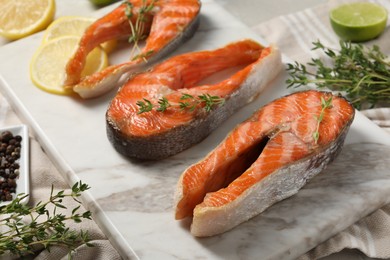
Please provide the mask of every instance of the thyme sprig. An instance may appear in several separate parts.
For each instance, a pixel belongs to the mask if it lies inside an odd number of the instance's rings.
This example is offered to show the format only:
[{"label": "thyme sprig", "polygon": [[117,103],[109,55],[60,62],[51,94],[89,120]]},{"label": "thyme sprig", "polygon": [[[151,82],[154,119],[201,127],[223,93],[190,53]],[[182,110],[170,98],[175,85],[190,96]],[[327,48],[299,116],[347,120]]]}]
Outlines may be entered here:
[{"label": "thyme sprig", "polygon": [[319,115],[318,116],[314,115],[314,117],[317,122],[316,129],[314,133],[313,134],[313,139],[317,145],[320,134],[319,136],[319,129],[320,125],[323,120],[325,113],[326,109],[328,109],[332,107],[332,95],[330,98],[326,100],[322,97],[321,98],[321,111]]},{"label": "thyme sprig", "polygon": [[74,208],[70,214],[66,215],[57,212],[59,208],[66,209],[66,206],[62,203],[65,198],[71,198],[80,204],[78,199],[83,191],[89,189],[88,185],[80,182],[74,184],[71,191],[67,193],[63,190],[55,194],[52,186],[49,199],[45,202],[40,202],[32,207],[21,203],[29,194],[20,194],[9,204],[0,207],[0,214],[2,217],[0,220],[0,226],[4,231],[0,235],[0,255],[10,253],[22,257],[28,254],[33,254],[36,246],[40,246],[49,251],[52,246],[62,246],[67,248],[71,251],[81,244],[85,244],[91,246],[88,232],[71,230],[66,225],[66,221],[73,221],[79,224],[84,219],[91,219],[91,213],[88,211],[79,213],[80,205]]},{"label": "thyme sprig", "polygon": [[157,111],[162,112],[166,111],[167,108],[171,106],[171,105],[168,100],[164,97],[163,97],[158,100],[159,108],[158,106]]},{"label": "thyme sprig", "polygon": [[212,96],[208,94],[204,94],[197,97],[200,99],[200,103],[204,103],[205,105],[204,109],[205,107],[206,112],[210,112],[216,104],[217,105],[223,105],[225,101],[225,100],[221,98],[218,96]]},{"label": "thyme sprig", "polygon": [[131,34],[128,39],[128,43],[133,43],[133,48],[131,52],[132,60],[137,60],[135,59],[142,58],[146,62],[148,57],[154,52],[151,50],[144,54],[139,54],[134,56],[134,53],[141,50],[139,46],[139,41],[143,40],[147,37],[144,33],[145,27],[147,20],[147,14],[151,12],[155,6],[155,2],[159,0],[153,0],[147,5],[147,0],[143,0],[136,19],[135,24],[130,20],[134,17],[133,11],[134,7],[131,2],[125,0],[125,1],[122,3],[126,5],[125,14],[128,19],[131,31]]},{"label": "thyme sprig", "polygon": [[152,110],[154,106],[150,100],[144,98],[143,101],[138,101],[137,100],[136,105],[139,106],[139,110],[138,114],[144,113],[147,112],[152,111]]},{"label": "thyme sprig", "polygon": [[[390,62],[387,56],[383,54],[378,46],[368,47],[358,44],[340,41],[340,51],[326,47],[319,41],[313,43],[313,50],[317,49],[322,50],[329,59],[314,59],[305,65],[297,62],[288,64],[288,71],[291,77],[286,82],[289,87],[296,87],[314,84],[319,88],[326,88],[338,92],[346,97],[356,109],[371,108],[378,104],[390,104]],[[332,64],[330,66],[326,65],[328,63]]]},{"label": "thyme sprig", "polygon": [[204,109],[207,113],[211,111],[218,105],[220,106],[225,104],[225,99],[218,96],[213,96],[207,93],[195,97],[184,92],[180,98],[181,101],[177,104],[171,104],[165,96],[159,99],[157,104],[153,104],[150,100],[144,98],[144,99],[136,102],[136,104],[139,108],[138,114],[140,114],[152,111],[154,107],[158,112],[162,112],[166,111],[170,107],[178,107],[182,110],[187,110],[191,112],[195,110],[196,107],[200,104],[204,104]]}]

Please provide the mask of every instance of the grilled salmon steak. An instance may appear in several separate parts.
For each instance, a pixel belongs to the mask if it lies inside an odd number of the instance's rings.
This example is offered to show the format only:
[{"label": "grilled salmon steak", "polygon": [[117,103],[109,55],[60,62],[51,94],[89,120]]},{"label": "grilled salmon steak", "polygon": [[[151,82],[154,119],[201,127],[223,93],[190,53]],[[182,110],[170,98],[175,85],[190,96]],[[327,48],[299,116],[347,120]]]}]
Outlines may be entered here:
[{"label": "grilled salmon steak", "polygon": [[[122,84],[122,79],[130,76],[135,73],[145,70],[176,49],[181,44],[194,35],[199,23],[199,15],[201,4],[199,0],[128,0],[127,3],[123,3],[111,12],[99,19],[87,28],[79,42],[79,45],[74,55],[68,62],[66,68],[66,78],[64,84],[64,88],[71,88],[83,98],[91,98],[99,96]],[[138,38],[140,40],[146,38],[144,47],[137,53],[130,57],[130,61],[120,64],[112,65],[101,71],[81,79],[81,73],[85,65],[87,56],[95,47],[104,42],[115,39],[126,38]]]},{"label": "grilled salmon steak", "polygon": [[[118,92],[111,102],[106,114],[107,134],[109,139],[117,151],[126,156],[141,159],[161,159],[178,153],[199,142],[238,109],[254,99],[279,72],[282,66],[280,53],[276,47],[264,47],[252,40],[241,40],[216,50],[188,53],[171,58],[155,66],[152,70],[137,75],[129,80]],[[214,105],[210,111],[203,102],[193,104],[190,108],[184,109],[178,104],[189,103],[194,99],[184,99],[189,96],[193,97],[197,100],[201,95],[208,97],[217,97],[224,100],[224,105]],[[237,67],[238,71],[229,77],[215,84],[196,85],[198,82],[220,71]],[[144,100],[157,105],[163,98],[171,104],[165,111],[152,110],[141,114],[138,102]]]},{"label": "grilled salmon steak", "polygon": [[181,219],[192,216],[191,233],[195,236],[211,236],[227,231],[257,215],[273,204],[295,194],[311,178],[320,172],[338,155],[344,142],[345,137],[354,118],[354,109],[343,97],[335,96],[330,93],[311,90],[289,95],[276,100],[266,105],[256,112],[248,119],[240,124],[212,151],[202,160],[186,169],[180,178],[175,195],[176,207],[176,219]]}]

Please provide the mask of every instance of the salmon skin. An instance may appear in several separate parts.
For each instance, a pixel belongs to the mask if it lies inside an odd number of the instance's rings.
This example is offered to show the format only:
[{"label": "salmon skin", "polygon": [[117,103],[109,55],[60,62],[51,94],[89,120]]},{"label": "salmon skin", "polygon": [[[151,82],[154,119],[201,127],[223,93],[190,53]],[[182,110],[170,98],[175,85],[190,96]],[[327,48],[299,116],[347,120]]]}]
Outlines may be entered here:
[{"label": "salmon skin", "polygon": [[[248,119],[240,124],[212,151],[202,160],[186,169],[181,176],[175,193],[176,211],[176,219],[181,219],[192,216],[191,234],[199,237],[216,235],[225,232],[259,214],[273,204],[295,194],[311,178],[323,170],[339,153],[344,142],[345,137],[354,118],[354,109],[343,97],[334,96],[330,93],[311,90],[292,94],[273,101],[256,112]],[[321,104],[326,101],[331,101],[331,106],[323,109]]]},{"label": "salmon skin", "polygon": [[[212,131],[238,109],[254,99],[279,72],[282,67],[280,51],[275,47],[264,47],[254,41],[248,39],[236,42],[216,50],[188,53],[171,58],[155,66],[152,70],[138,75],[129,80],[118,92],[111,102],[106,114],[107,136],[118,152],[128,157],[150,160],[162,159],[180,152],[203,140]],[[155,104],[164,97],[172,104],[179,104],[182,100],[183,95],[191,95],[195,97],[204,94],[221,97],[225,100],[224,106],[216,106],[209,112],[205,111],[204,104],[199,104],[191,109],[183,109],[178,106],[172,106],[163,112],[154,110],[140,114],[136,102],[146,99]],[[244,67],[226,79],[215,84],[197,85],[199,81],[220,71],[239,66]]]},{"label": "salmon skin", "polygon": [[[101,95],[123,84],[123,78],[127,78],[134,74],[145,70],[169,54],[185,41],[192,37],[197,29],[199,22],[199,15],[201,4],[199,0],[158,0],[154,2],[152,10],[144,15],[143,22],[143,30],[138,33],[143,36],[141,38],[146,37],[145,45],[136,56],[130,57],[129,61],[124,63],[110,66],[101,71],[81,79],[81,73],[85,65],[88,53],[100,44],[110,40],[133,36],[129,22],[135,26],[140,11],[144,5],[144,0],[127,0],[133,7],[131,21],[126,14],[127,6],[125,3],[120,4],[116,9],[99,19],[87,28],[79,42],[79,45],[74,55],[68,62],[66,68],[66,78],[64,84],[64,88],[71,88],[83,98],[93,98]],[[147,0],[145,4],[150,5],[152,0]]]}]

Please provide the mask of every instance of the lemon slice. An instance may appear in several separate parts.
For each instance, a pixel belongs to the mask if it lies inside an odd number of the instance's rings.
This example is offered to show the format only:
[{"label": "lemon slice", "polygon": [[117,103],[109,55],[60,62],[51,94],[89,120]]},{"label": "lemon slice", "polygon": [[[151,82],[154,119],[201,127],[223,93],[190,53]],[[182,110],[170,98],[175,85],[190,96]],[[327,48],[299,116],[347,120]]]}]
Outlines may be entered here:
[{"label": "lemon slice", "polygon": [[53,0],[0,0],[0,35],[12,40],[19,39],[37,32],[46,28],[53,18],[55,13],[55,1]]},{"label": "lemon slice", "polygon": [[63,36],[69,35],[80,36],[84,33],[85,29],[93,23],[96,19],[88,17],[72,16],[64,16],[57,19],[50,24],[47,28],[43,36],[43,43],[53,39]]},{"label": "lemon slice", "polygon": [[[68,35],[72,35],[81,37],[88,26],[97,20],[91,17],[73,16],[64,16],[57,19],[52,23],[50,25],[46,30],[43,37],[43,43],[56,38]],[[110,40],[105,43],[101,44],[107,54],[111,52],[116,48],[117,42],[116,40]]]},{"label": "lemon slice", "polygon": [[383,31],[385,29],[388,15],[386,9],[379,5],[367,2],[355,2],[357,3],[344,4],[330,11],[330,19],[332,27],[336,34],[343,40],[357,42],[367,41],[378,37]]},{"label": "lemon slice", "polygon": [[[66,76],[65,68],[68,61],[74,53],[78,45],[79,37],[75,36],[64,36],[56,38],[41,45],[36,52],[33,57],[30,64],[30,76],[34,84],[41,89],[51,93],[66,95],[72,93],[72,90],[66,89],[62,86]],[[90,75],[107,67],[108,63],[107,53],[99,46],[89,53],[85,67],[82,73],[82,77]]]}]

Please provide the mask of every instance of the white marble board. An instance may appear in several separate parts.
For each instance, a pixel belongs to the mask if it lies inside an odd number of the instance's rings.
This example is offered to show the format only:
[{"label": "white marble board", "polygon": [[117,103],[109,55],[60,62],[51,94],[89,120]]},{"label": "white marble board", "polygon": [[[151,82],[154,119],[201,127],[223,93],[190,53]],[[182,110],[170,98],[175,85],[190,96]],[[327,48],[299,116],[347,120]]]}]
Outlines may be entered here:
[{"label": "white marble board", "polygon": [[[295,196],[273,206],[269,210],[229,232],[212,238],[197,239],[188,234],[189,221],[179,222],[174,220],[172,206],[173,191],[179,176],[186,167],[200,159],[219,143],[234,126],[248,117],[263,104],[288,93],[284,83],[287,77],[284,71],[258,99],[236,113],[205,140],[192,148],[173,157],[159,162],[134,162],[119,155],[111,146],[106,137],[104,115],[109,101],[113,94],[100,98],[86,101],[48,94],[34,87],[29,78],[29,61],[42,40],[42,33],[0,47],[0,89],[22,119],[27,124],[70,185],[81,179],[93,188],[83,197],[86,204],[93,212],[95,220],[124,258],[157,259],[293,259],[382,205],[390,202],[390,179],[389,166],[390,136],[358,112],[347,138],[347,145],[337,161],[324,172],[315,178]],[[212,0],[205,0],[202,7],[200,28],[193,38],[179,49],[175,54],[194,50],[213,49],[242,38],[253,38],[264,44],[266,43]],[[88,1],[72,0],[57,1],[57,16],[72,15],[98,16],[109,11],[112,6],[94,12]],[[122,51],[112,57],[111,61],[118,62],[126,52]],[[378,143],[386,145],[366,144]]]}]

